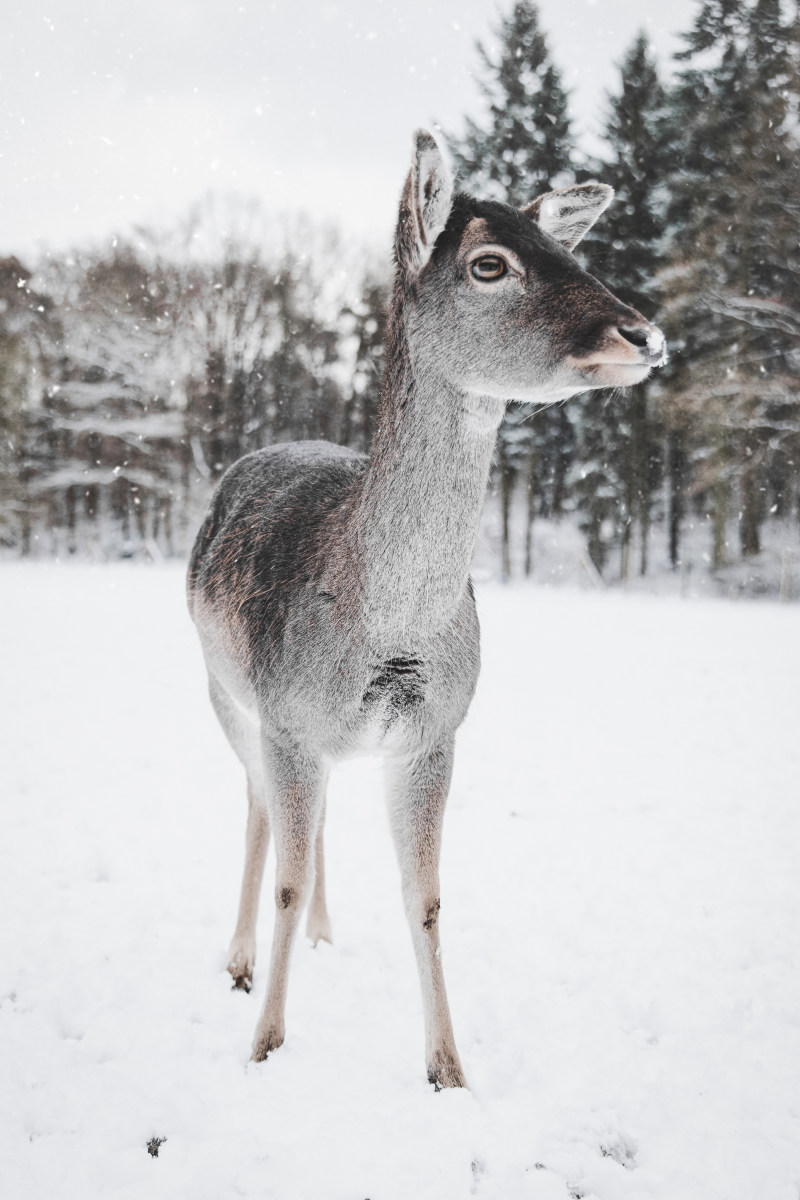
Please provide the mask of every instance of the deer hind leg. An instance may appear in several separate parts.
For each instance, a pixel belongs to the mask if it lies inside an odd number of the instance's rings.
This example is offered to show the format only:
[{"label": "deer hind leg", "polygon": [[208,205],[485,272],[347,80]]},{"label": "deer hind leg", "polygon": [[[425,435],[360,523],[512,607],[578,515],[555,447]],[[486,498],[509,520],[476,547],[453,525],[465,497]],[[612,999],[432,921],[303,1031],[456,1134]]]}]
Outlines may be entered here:
[{"label": "deer hind leg", "polygon": [[441,962],[438,921],[440,905],[439,868],[442,823],[452,767],[453,745],[450,741],[417,758],[393,764],[389,790],[389,806],[391,826],[400,865],[403,895],[419,972],[423,1000],[428,1078],[438,1088],[467,1086],[455,1043]]},{"label": "deer hind leg", "polygon": [[247,772],[248,810],[244,869],[236,928],[228,952],[228,970],[232,977],[235,988],[250,991],[256,952],[256,926],[261,885],[269,839],[269,823],[265,803],[259,722],[236,703],[224,685],[209,670],[209,693],[213,708],[231,745]]},{"label": "deer hind leg", "polygon": [[252,1059],[259,1062],[283,1043],[285,1031],[285,1005],[291,949],[302,912],[311,889],[313,874],[313,853],[324,802],[325,773],[320,763],[298,749],[279,746],[265,738],[264,749],[264,767],[267,784],[270,818],[276,847],[275,920],[267,993],[253,1041]]},{"label": "deer hind leg", "polygon": [[255,794],[251,781],[248,777],[248,815],[247,822],[245,860],[237,922],[229,950],[227,971],[232,975],[234,988],[249,991],[251,987],[256,950],[256,927],[261,886],[270,833],[269,821],[263,798]]},{"label": "deer hind leg", "polygon": [[314,884],[308,912],[306,927],[306,935],[315,945],[321,940],[332,943],[331,924],[326,904],[323,835],[326,809],[324,801],[317,830],[314,851]]}]

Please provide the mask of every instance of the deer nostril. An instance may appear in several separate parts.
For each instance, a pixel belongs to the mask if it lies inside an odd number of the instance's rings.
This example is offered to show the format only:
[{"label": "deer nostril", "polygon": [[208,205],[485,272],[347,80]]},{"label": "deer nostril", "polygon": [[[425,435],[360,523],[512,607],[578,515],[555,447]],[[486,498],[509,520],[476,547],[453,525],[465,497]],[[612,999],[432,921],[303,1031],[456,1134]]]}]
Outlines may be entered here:
[{"label": "deer nostril", "polygon": [[649,348],[649,330],[638,327],[625,327],[619,326],[618,331],[624,339],[633,345],[638,348]]}]

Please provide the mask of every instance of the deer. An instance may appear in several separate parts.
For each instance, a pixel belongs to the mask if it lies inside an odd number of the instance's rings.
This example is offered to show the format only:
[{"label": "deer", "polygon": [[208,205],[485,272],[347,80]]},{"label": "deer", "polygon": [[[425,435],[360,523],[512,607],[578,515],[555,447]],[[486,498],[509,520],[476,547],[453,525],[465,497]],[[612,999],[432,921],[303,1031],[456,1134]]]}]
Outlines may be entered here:
[{"label": "deer", "polygon": [[467,713],[480,672],[479,628],[470,571],[498,428],[509,401],[548,405],[589,389],[625,387],[642,381],[666,359],[664,334],[585,271],[572,252],[612,199],[613,188],[593,181],[542,194],[522,209],[459,192],[434,135],[417,129],[396,223],[393,290],[387,317],[386,356],[370,454],[323,441],[273,444],[246,455],[224,472],[189,556],[188,602],[204,654],[213,709],[246,774],[248,803],[244,868],[238,916],[228,956],[233,987],[250,991],[256,950],[256,918],[269,838],[276,849],[275,916],[266,994],[254,1034],[252,1060],[260,1062],[284,1043],[287,985],[292,945],[307,904],[306,933],[313,943],[332,940],[325,893],[323,834],[327,775],[334,764],[361,753],[380,755],[386,765],[388,813],[422,992],[427,1075],[436,1090],[468,1086],[454,1039],[440,952],[440,847],[457,731]]}]

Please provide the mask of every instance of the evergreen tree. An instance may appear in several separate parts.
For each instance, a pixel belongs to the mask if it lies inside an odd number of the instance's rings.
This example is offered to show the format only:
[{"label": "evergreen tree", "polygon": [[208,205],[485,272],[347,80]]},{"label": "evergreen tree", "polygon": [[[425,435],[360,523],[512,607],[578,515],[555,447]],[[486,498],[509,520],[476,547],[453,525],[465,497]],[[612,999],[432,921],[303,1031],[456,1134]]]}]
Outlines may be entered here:
[{"label": "evergreen tree", "polygon": [[458,173],[464,184],[483,197],[521,206],[530,202],[538,193],[571,183],[572,144],[566,94],[558,72],[550,60],[546,39],[539,26],[538,10],[529,0],[517,0],[508,16],[501,18],[496,34],[501,47],[497,61],[482,43],[476,44],[483,77],[478,83],[487,107],[485,126],[467,118],[464,138],[448,137],[448,144]]},{"label": "evergreen tree", "polygon": [[[585,250],[592,270],[623,300],[656,321],[660,300],[656,280],[663,258],[666,201],[664,180],[671,164],[672,138],[665,93],[645,35],[639,34],[622,61],[619,93],[610,97],[605,136],[610,151],[596,166],[596,176],[615,188],[615,201],[603,218],[601,234],[586,239]],[[645,385],[606,398],[590,392],[573,404],[579,433],[575,467],[574,490],[591,558],[602,572],[612,543],[621,549],[621,576],[628,576],[630,547],[635,524],[639,528],[640,573],[645,575],[654,497],[663,473],[663,435],[651,388]]]},{"label": "evergreen tree", "polygon": [[675,96],[675,111],[682,128],[681,167],[673,179],[671,213],[675,234],[667,285],[669,324],[680,357],[670,387],[672,405],[684,425],[694,461],[693,486],[703,497],[712,524],[712,564],[720,568],[729,556],[728,529],[731,516],[738,513],[740,551],[745,557],[759,552],[761,527],[769,508],[786,507],[786,487],[797,473],[798,453],[800,369],[795,350],[800,324],[800,250],[797,237],[798,193],[795,68],[796,24],[784,23],[779,0],[705,0],[679,57],[686,62]]},{"label": "evergreen tree", "polygon": [[[527,0],[516,0],[508,16],[502,17],[496,32],[500,49],[497,59],[479,42],[477,47],[482,77],[479,83],[487,107],[484,124],[467,118],[465,137],[448,136],[447,140],[462,185],[477,194],[523,207],[539,193],[573,183],[573,146],[565,91],[557,68],[553,65],[535,6]],[[507,579],[511,571],[510,538],[511,507],[515,483],[521,475],[527,484],[526,571],[531,569],[531,524],[536,507],[544,514],[561,515],[574,436],[568,412],[563,406],[542,410],[533,420],[530,405],[509,408],[499,432],[497,452],[503,526],[503,574]]]}]

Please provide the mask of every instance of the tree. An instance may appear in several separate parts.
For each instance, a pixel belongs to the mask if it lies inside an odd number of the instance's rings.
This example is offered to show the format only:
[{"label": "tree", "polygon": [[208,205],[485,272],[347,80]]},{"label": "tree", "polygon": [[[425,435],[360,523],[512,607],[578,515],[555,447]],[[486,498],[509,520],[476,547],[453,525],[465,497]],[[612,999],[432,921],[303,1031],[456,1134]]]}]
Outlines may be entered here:
[{"label": "tree", "polygon": [[110,247],[58,260],[51,259],[43,272],[61,320],[57,355],[49,370],[42,403],[51,451],[50,468],[38,472],[32,487],[46,511],[55,549],[73,552],[89,543],[102,553],[130,553],[143,543],[154,545],[160,536],[165,551],[173,550],[172,512],[181,474],[178,454],[181,420],[176,401],[178,380],[174,365],[174,280],[161,263],[149,261],[136,244],[115,239]]},{"label": "tree", "polygon": [[[656,321],[660,303],[657,276],[664,259],[666,211],[665,177],[671,166],[673,135],[668,116],[665,92],[645,35],[640,32],[622,60],[619,92],[609,97],[605,136],[609,153],[595,164],[597,177],[615,188],[615,201],[604,216],[601,234],[586,239],[585,253],[593,269],[619,298]],[[663,433],[651,386],[642,385],[607,399],[590,393],[573,404],[578,432],[573,488],[592,560],[602,572],[612,544],[620,547],[620,575],[627,578],[632,535],[638,524],[640,553],[639,573],[647,573],[648,547],[654,498],[663,473]]]},{"label": "tree", "polygon": [[[539,193],[574,182],[573,151],[567,97],[557,68],[553,65],[535,6],[527,0],[516,0],[508,16],[501,17],[496,33],[500,49],[496,58],[480,41],[477,46],[482,76],[479,85],[487,107],[483,124],[467,118],[464,137],[446,136],[461,184],[481,195],[523,207]],[[503,531],[502,566],[505,579],[511,574],[510,530],[513,493],[520,474],[526,479],[526,573],[531,570],[531,525],[537,504],[541,513],[560,515],[563,507],[569,461],[575,439],[567,410],[560,406],[541,411],[533,421],[530,406],[509,408],[499,432],[497,451]]]},{"label": "tree", "polygon": [[757,554],[770,491],[777,493],[776,512],[783,503],[786,478],[796,472],[800,423],[800,367],[795,350],[800,321],[800,251],[797,238],[800,179],[796,164],[796,24],[784,23],[779,0],[705,0],[679,57],[686,63],[675,94],[675,110],[682,129],[681,166],[673,178],[670,214],[674,229],[673,251],[665,280],[669,324],[679,352],[678,367],[670,383],[670,403],[687,430],[694,460],[693,485],[705,502],[712,526],[712,562],[717,569],[727,561],[730,515],[737,513],[741,555]]},{"label": "tree", "polygon": [[363,452],[368,451],[371,443],[373,424],[384,365],[384,347],[386,320],[389,300],[389,280],[378,273],[368,270],[364,279],[361,293],[355,301],[345,309],[345,316],[351,324],[350,336],[354,339],[354,354],[349,394],[345,403],[342,436],[343,443]]},{"label": "tree", "polygon": [[42,405],[49,368],[56,356],[60,327],[51,297],[31,285],[32,273],[15,256],[0,260],[0,543],[18,548],[25,554],[29,551],[33,534],[36,480],[49,466],[51,443],[48,416]]},{"label": "tree", "polygon": [[478,84],[487,106],[485,127],[467,117],[464,138],[449,136],[447,140],[459,177],[481,195],[521,206],[530,202],[539,193],[571,182],[572,142],[566,95],[558,71],[551,62],[545,36],[540,30],[537,7],[527,0],[517,0],[507,17],[502,17],[495,32],[499,43],[499,56],[496,60],[482,43],[476,43],[483,77]]},{"label": "tree", "polygon": [[195,237],[204,228],[202,212],[178,236],[138,230],[135,240],[114,239],[110,245],[45,259],[34,279],[14,258],[0,264],[0,540],[27,551],[39,536],[51,552],[87,550],[103,555],[181,553],[195,530],[215,478],[240,455],[274,441],[319,437],[368,445],[379,364],[382,287],[354,250],[350,264],[337,239],[304,223],[258,231],[260,236]]}]

